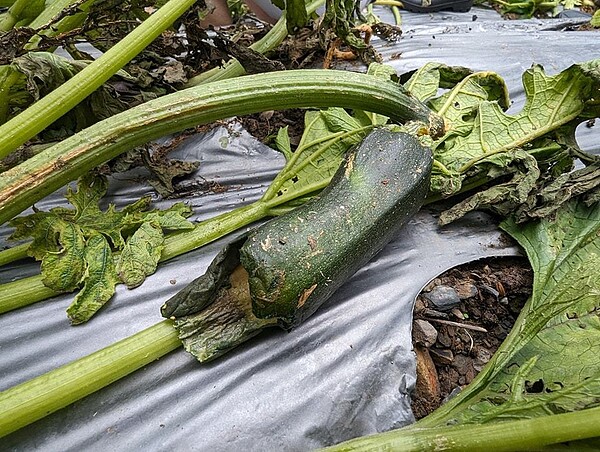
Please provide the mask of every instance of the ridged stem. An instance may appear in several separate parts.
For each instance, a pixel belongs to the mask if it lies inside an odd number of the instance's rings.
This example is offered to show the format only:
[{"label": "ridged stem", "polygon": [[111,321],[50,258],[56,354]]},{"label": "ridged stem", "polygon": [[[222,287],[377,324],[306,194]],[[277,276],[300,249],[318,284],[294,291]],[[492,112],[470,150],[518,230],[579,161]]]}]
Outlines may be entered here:
[{"label": "ridged stem", "polygon": [[24,111],[7,122],[0,127],[0,159],[5,157],[69,111],[99,87],[145,48],[180,16],[194,4],[195,0],[170,0],[117,44],[62,85],[36,102]]},{"label": "ridged stem", "polygon": [[296,70],[253,75],[194,87],[150,101],[100,122],[40,153],[0,175],[0,224],[4,223],[36,202],[95,167],[136,146],[156,138],[194,126],[234,116],[269,110],[309,107],[322,108],[336,106],[375,112],[399,121],[418,120],[428,123],[435,136],[443,131],[443,121],[417,100],[404,94],[395,83],[364,74],[329,70]]},{"label": "ridged stem", "polygon": [[165,320],[140,332],[87,356],[6,390],[0,393],[0,437],[4,436],[72,403],[100,389],[174,350],[182,345],[170,320]]},{"label": "ridged stem", "polygon": [[417,452],[438,450],[451,451],[465,451],[474,452],[530,450],[548,445],[596,437],[600,434],[598,427],[600,423],[600,406],[571,413],[549,415],[528,419],[496,422],[479,425],[459,425],[448,427],[438,426],[426,429],[421,429],[410,427],[376,435],[359,438],[325,449],[326,452],[368,451],[392,451]]}]

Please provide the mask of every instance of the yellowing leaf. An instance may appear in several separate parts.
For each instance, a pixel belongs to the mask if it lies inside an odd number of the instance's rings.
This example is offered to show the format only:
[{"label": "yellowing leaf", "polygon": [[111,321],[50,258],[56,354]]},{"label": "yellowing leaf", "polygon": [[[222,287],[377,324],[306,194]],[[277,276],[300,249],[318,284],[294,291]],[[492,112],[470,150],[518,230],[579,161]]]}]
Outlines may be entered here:
[{"label": "yellowing leaf", "polygon": [[78,288],[84,273],[84,260],[85,240],[82,232],[80,228],[72,223],[57,220],[53,222],[52,229],[58,234],[58,241],[61,247],[60,250],[47,252],[42,259],[41,269],[44,285],[56,291],[63,292],[69,292]]},{"label": "yellowing leaf", "polygon": [[67,314],[72,324],[79,324],[88,321],[113,295],[118,279],[114,265],[112,252],[110,246],[103,235],[96,233],[89,238],[86,244],[85,251],[85,260],[86,266],[84,280],[84,286],[76,296],[74,300],[67,310]]},{"label": "yellowing leaf", "polygon": [[164,246],[164,237],[161,229],[159,225],[153,222],[144,222],[128,240],[120,256],[117,266],[118,275],[122,282],[126,284],[129,289],[134,288],[142,284],[146,277],[155,272],[159,260]]}]

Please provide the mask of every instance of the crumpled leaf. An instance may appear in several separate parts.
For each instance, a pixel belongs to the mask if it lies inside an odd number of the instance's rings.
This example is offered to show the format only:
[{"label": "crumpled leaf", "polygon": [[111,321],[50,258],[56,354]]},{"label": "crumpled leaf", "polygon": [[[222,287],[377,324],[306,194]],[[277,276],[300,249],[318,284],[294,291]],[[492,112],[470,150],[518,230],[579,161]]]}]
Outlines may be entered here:
[{"label": "crumpled leaf", "polygon": [[[107,178],[90,173],[78,179],[76,191],[68,187],[66,198],[76,208],[72,209],[62,207],[54,208],[47,212],[38,211],[31,215],[14,218],[10,224],[16,228],[10,239],[19,240],[32,236],[33,240],[28,249],[28,255],[42,261],[41,267],[44,284],[58,292],[68,292],[83,287],[68,311],[69,317],[74,324],[86,321],[110,299],[120,278],[130,288],[140,285],[148,274],[155,272],[164,244],[164,232],[194,229],[194,224],[187,219],[192,213],[192,209],[182,203],[177,203],[164,210],[148,210],[150,201],[148,197],[144,197],[118,211],[111,203],[105,211],[98,206],[108,187]],[[122,250],[119,261],[118,274],[113,261],[118,250]]]},{"label": "crumpled leaf", "polygon": [[84,274],[84,259],[85,241],[84,236],[80,228],[75,224],[60,220],[59,218],[51,219],[47,219],[52,223],[51,230],[57,237],[57,241],[60,246],[59,251],[49,251],[44,254],[41,265],[42,281],[44,285],[58,292],[70,292],[74,290],[79,286]]},{"label": "crumpled leaf", "polygon": [[117,272],[121,281],[126,284],[129,289],[135,288],[142,284],[146,277],[155,272],[157,266],[164,246],[164,236],[161,227],[156,222],[148,221],[141,224],[134,234],[130,237],[120,255],[117,265]]},{"label": "crumpled leaf", "polygon": [[[98,231],[111,239],[113,246],[117,249],[122,249],[125,245],[125,240],[123,236],[123,230],[135,224],[137,216],[148,209],[150,202],[150,197],[144,197],[125,207],[121,211],[117,211],[114,205],[110,204],[106,210],[102,211],[99,206],[100,199],[105,196],[108,186],[107,179],[90,173],[81,177],[77,183],[77,190],[73,191],[70,186],[67,190],[66,199],[77,209],[71,213],[73,220],[90,236],[94,231]],[[64,208],[61,212],[62,217],[70,214]],[[58,212],[53,208],[51,212]]]},{"label": "crumpled leaf", "polygon": [[487,189],[478,192],[441,213],[439,223],[444,226],[463,216],[468,212],[475,210],[488,209],[505,217],[518,210],[526,210],[535,200],[530,198],[530,194],[534,189],[540,175],[536,159],[528,153],[520,151],[495,155],[481,164],[481,168],[485,164],[491,166],[486,175],[491,179],[496,179],[501,176],[512,173],[513,177],[509,181],[495,185]]},{"label": "crumpled leaf", "polygon": [[[594,189],[598,184],[589,172],[585,183],[581,180],[577,183],[562,174],[571,171],[575,158],[581,158],[585,153],[578,149],[575,140],[575,129],[583,120],[599,115],[599,108],[595,99],[600,88],[600,60],[592,61],[571,66],[559,74],[548,77],[540,66],[534,66],[522,76],[527,99],[521,112],[514,115],[504,113],[510,104],[504,83],[497,74],[486,72],[469,74],[459,68],[453,71],[442,65],[431,64],[414,73],[406,86],[415,90],[418,97],[429,99],[429,105],[445,119],[448,130],[444,136],[433,144],[435,163],[431,181],[432,194],[442,197],[449,197],[461,191],[487,183],[500,184],[462,203],[442,218],[444,223],[454,220],[472,209],[485,208],[504,214],[518,211],[522,221],[528,218],[528,209],[535,209],[534,217],[551,214],[560,203]],[[523,158],[513,159],[523,151],[539,159],[537,168],[531,164],[523,166]],[[454,83],[454,87],[438,97],[431,97],[436,90]],[[505,179],[508,174],[513,174],[513,180],[507,183]],[[528,175],[516,173],[523,171],[534,171]],[[490,173],[490,162],[496,168]],[[529,193],[522,192],[528,186]]]},{"label": "crumpled leaf", "polygon": [[535,66],[523,74],[523,82],[527,99],[522,111],[514,116],[504,113],[501,105],[496,100],[479,102],[472,123],[472,128],[467,135],[457,136],[450,142],[442,137],[443,143],[436,148],[436,159],[450,170],[463,173],[479,162],[494,154],[521,147],[563,125],[568,123],[582,114],[594,91],[594,84],[599,82],[593,79],[587,69],[588,64],[574,65],[555,76],[547,76],[540,66]]},{"label": "crumpled leaf", "polygon": [[153,187],[162,197],[166,197],[172,194],[175,190],[173,184],[174,179],[188,175],[196,171],[200,165],[200,161],[190,161],[171,159],[165,157],[157,159],[143,152],[144,165],[149,169],[154,177],[148,181]]},{"label": "crumpled leaf", "polygon": [[600,215],[600,205],[587,206],[582,202],[573,200],[561,207],[554,218],[519,224],[513,218],[502,222],[502,228],[523,246],[534,270],[533,294],[522,310],[511,332],[482,373],[459,395],[417,425],[428,427],[459,423],[477,424],[548,415],[600,406],[600,316]]},{"label": "crumpled leaf", "polygon": [[72,324],[80,324],[87,321],[111,298],[114,293],[116,284],[119,282],[116,271],[112,251],[108,242],[104,236],[95,232],[87,241],[85,248],[84,258],[86,267],[83,279],[84,283],[83,288],[80,290],[67,310],[67,314]]}]

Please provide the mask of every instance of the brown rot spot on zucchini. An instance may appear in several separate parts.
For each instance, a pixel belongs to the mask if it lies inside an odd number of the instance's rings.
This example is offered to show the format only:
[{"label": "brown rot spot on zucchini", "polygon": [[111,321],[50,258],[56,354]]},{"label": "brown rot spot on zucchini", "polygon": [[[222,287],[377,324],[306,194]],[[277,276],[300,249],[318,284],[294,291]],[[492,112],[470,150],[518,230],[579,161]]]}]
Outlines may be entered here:
[{"label": "brown rot spot on zucchini", "polygon": [[295,327],[313,313],[345,282],[388,243],[421,206],[428,192],[432,158],[430,150],[422,146],[417,138],[406,133],[394,132],[382,128],[375,130],[348,154],[329,185],[321,194],[302,206],[255,229],[231,243],[215,258],[206,273],[165,303],[161,313],[166,317],[176,317],[175,325],[186,348],[202,362],[220,355],[256,334],[264,328],[276,325],[286,329]]}]

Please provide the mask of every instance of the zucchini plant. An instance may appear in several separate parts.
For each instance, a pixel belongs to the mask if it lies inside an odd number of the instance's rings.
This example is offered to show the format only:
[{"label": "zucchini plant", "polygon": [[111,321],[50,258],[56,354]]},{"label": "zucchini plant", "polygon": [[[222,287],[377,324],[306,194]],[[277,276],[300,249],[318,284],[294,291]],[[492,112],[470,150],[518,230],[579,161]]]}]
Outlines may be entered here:
[{"label": "zucchini plant", "polygon": [[[568,142],[559,139],[588,115],[596,114],[598,107],[593,94],[598,84],[597,61],[570,68],[557,76],[547,77],[538,67],[529,71],[524,78],[528,92],[527,111],[542,109],[536,90],[556,95],[543,99],[549,115],[544,121],[545,126],[551,120],[560,134],[548,127],[538,130],[529,113],[510,117],[501,111],[501,106],[506,104],[505,87],[497,75],[488,73],[472,73],[466,70],[431,64],[414,74],[405,84],[417,98],[425,100],[439,112],[451,126],[449,132],[438,141],[429,141],[434,151],[432,193],[450,189],[458,192],[457,184],[472,188],[476,182],[487,182],[501,176],[499,189],[508,194],[515,192],[515,186],[504,183],[505,175],[527,176],[522,166],[510,166],[515,160],[514,146],[525,147],[530,155],[539,157],[540,167],[529,165],[535,180],[527,186],[526,196],[511,200],[519,208],[518,202],[547,189],[541,176],[543,170],[550,175],[557,167],[567,172],[568,166],[554,164],[568,157],[574,159],[578,151]],[[0,433],[5,434],[68,404],[98,389],[181,345],[171,320],[166,320],[151,328],[92,355],[8,390],[0,395],[0,406],[5,414],[1,419]],[[294,198],[287,193],[298,168],[310,169],[315,155],[321,155],[317,144],[325,142],[341,144],[342,137],[355,136],[357,130],[367,124],[379,124],[382,119],[376,115],[356,111],[353,119],[340,113],[323,120],[323,112],[311,112],[313,121],[331,125],[334,140],[309,138],[311,153],[291,153],[285,132],[278,137],[278,145],[293,166],[286,166],[268,193],[280,194],[280,201],[290,201]],[[493,143],[476,140],[493,132],[480,130],[481,119],[491,114],[498,118],[496,136],[502,139]],[[569,178],[561,181],[565,188],[576,186],[589,188],[587,194],[594,195],[594,184],[584,184],[569,172]],[[337,149],[338,159],[354,143],[350,140]],[[536,310],[545,311],[545,298],[536,301]],[[440,87],[451,89],[440,97],[434,97]],[[301,193],[308,194],[327,185],[323,183]],[[449,150],[454,146],[457,161],[452,161]],[[457,147],[462,139],[470,143],[468,148]],[[563,96],[564,86],[570,86],[570,96]],[[496,166],[484,165],[488,158],[493,158]],[[561,204],[568,204],[568,197],[561,197]],[[534,322],[533,335],[541,324]],[[494,171],[504,162],[504,171]],[[278,205],[276,200],[270,208],[276,211]],[[492,382],[497,374],[493,373],[487,376]],[[579,437],[589,435],[589,431],[578,433]],[[433,428],[428,434],[435,438],[436,433]],[[566,225],[573,223],[567,215]],[[448,175],[446,184],[441,178]],[[568,249],[579,249],[570,244]],[[444,148],[444,154],[435,153]],[[587,202],[594,203],[592,195]],[[516,127],[522,120],[524,126]],[[308,134],[315,132],[309,127]],[[446,419],[441,413],[439,420]],[[167,315],[174,314],[165,309]],[[547,240],[542,243],[555,243]]]}]

